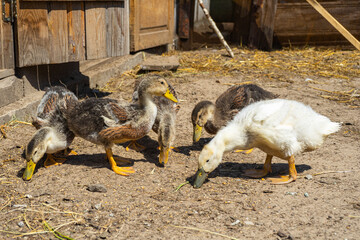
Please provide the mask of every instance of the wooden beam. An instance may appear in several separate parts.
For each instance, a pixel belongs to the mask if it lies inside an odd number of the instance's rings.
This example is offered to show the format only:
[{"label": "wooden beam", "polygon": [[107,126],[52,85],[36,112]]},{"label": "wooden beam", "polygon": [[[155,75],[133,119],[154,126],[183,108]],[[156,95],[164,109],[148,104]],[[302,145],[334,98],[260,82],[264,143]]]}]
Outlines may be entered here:
[{"label": "wooden beam", "polygon": [[183,50],[192,50],[193,41],[194,35],[194,18],[195,4],[195,0],[180,0],[179,4],[179,8],[178,29],[178,33],[180,40],[180,48]]},{"label": "wooden beam", "polygon": [[342,34],[356,49],[360,50],[360,42],[348,31],[325,9],[315,0],[307,0],[308,3],[323,16],[326,20]]},{"label": "wooden beam", "polygon": [[276,13],[277,5],[278,0],[252,0],[252,9],[249,34],[249,46],[252,48],[256,48],[262,50],[268,51],[272,50],[274,30],[274,26]]},{"label": "wooden beam", "polygon": [[251,15],[251,10],[252,0],[233,0],[234,7],[233,12],[233,18],[234,24],[232,36],[232,41],[237,44],[240,45],[245,45],[248,43]]}]

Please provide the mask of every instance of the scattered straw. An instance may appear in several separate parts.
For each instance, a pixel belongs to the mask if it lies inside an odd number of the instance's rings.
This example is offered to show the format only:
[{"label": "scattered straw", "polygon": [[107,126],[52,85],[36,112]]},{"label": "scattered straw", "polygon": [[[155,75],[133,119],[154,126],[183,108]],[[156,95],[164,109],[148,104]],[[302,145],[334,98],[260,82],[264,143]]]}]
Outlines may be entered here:
[{"label": "scattered straw", "polygon": [[321,175],[325,174],[334,173],[345,173],[358,171],[360,170],[347,170],[343,171],[326,171],[313,174],[313,176]]},{"label": "scattered straw", "polygon": [[185,185],[190,183],[191,182],[187,181],[183,183],[178,186],[174,191],[176,192],[177,191]]},{"label": "scattered straw", "polygon": [[52,232],[55,237],[62,240],[64,239],[69,240],[73,240],[75,239],[66,236],[55,230],[44,220],[43,223],[45,228],[49,230],[51,232]]},{"label": "scattered straw", "polygon": [[229,236],[215,232],[210,231],[205,229],[203,229],[192,227],[181,226],[173,225],[169,225],[173,227],[186,229],[193,230],[197,231],[204,232],[214,235],[220,236],[226,238],[234,240],[240,240],[234,237]]},{"label": "scattered straw", "polygon": [[33,125],[32,124],[32,123],[21,121],[17,120],[15,116],[13,116],[11,120],[8,122],[2,125],[0,125],[0,131],[1,135],[0,139],[5,138],[7,138],[6,128],[7,130],[7,128],[17,126],[19,124]]}]

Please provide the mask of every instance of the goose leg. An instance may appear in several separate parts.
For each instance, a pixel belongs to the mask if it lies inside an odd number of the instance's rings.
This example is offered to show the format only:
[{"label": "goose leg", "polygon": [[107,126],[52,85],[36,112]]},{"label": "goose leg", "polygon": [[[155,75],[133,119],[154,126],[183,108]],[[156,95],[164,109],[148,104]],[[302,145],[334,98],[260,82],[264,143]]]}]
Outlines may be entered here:
[{"label": "goose leg", "polygon": [[253,178],[260,178],[265,176],[270,172],[272,172],[271,167],[272,155],[267,155],[266,158],[266,160],[264,164],[263,169],[250,169],[246,170],[244,175]]},{"label": "goose leg", "polygon": [[250,154],[253,150],[253,148],[246,150],[235,150],[234,152],[238,153],[239,152],[243,152],[245,154]]},{"label": "goose leg", "polygon": [[68,156],[69,155],[77,155],[79,154],[70,148],[68,148],[64,150],[64,155]]},{"label": "goose leg", "polygon": [[289,176],[280,176],[280,178],[269,178],[270,181],[271,179],[272,184],[286,184],[296,180],[297,176],[297,172],[295,166],[295,162],[293,154],[292,156],[290,156],[288,160],[289,168]]},{"label": "goose leg", "polygon": [[146,149],[146,147],[142,145],[141,145],[135,141],[131,141],[129,145],[126,147],[126,151],[129,151],[130,148],[138,152],[140,152]]},{"label": "goose leg", "polygon": [[44,163],[44,167],[47,168],[54,165],[60,165],[66,161],[66,158],[57,157],[51,154],[47,154],[47,157]]},{"label": "goose leg", "polygon": [[47,157],[44,163],[44,166],[47,168],[53,165],[60,165],[66,161],[67,159],[65,157],[61,157],[61,155],[65,156],[72,155],[78,155],[77,152],[74,151],[69,148],[66,149],[62,151],[64,152],[58,156],[50,154],[47,154]]},{"label": "goose leg", "polygon": [[133,168],[131,167],[118,167],[115,160],[113,156],[112,149],[110,148],[106,148],[106,154],[111,166],[112,170],[116,173],[120,175],[127,176],[131,173],[133,173],[135,172]]}]

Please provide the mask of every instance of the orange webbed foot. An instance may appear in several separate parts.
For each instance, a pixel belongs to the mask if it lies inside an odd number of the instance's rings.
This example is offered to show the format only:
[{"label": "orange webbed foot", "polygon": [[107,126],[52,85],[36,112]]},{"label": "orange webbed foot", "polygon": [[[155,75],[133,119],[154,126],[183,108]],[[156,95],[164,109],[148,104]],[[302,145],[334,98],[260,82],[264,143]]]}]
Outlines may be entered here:
[{"label": "orange webbed foot", "polygon": [[129,151],[129,149],[132,149],[138,152],[140,152],[146,149],[146,147],[140,144],[135,141],[131,141],[129,145],[126,147],[126,151]]},{"label": "orange webbed foot", "polygon": [[281,176],[278,178],[269,178],[267,179],[271,181],[271,184],[279,185],[282,184],[287,184],[291,182],[295,181],[295,178],[291,176]]},{"label": "orange webbed foot", "polygon": [[51,166],[58,165],[59,165],[63,164],[66,160],[66,158],[56,157],[51,154],[47,154],[47,157],[44,163],[44,167],[47,168]]},{"label": "orange webbed foot", "polygon": [[135,170],[131,167],[124,167],[112,166],[112,170],[117,174],[125,176],[127,176],[132,173],[135,173]]},{"label": "orange webbed foot", "polygon": [[246,150],[236,150],[233,152],[238,153],[240,152],[246,154],[250,154],[253,150],[253,148]]}]

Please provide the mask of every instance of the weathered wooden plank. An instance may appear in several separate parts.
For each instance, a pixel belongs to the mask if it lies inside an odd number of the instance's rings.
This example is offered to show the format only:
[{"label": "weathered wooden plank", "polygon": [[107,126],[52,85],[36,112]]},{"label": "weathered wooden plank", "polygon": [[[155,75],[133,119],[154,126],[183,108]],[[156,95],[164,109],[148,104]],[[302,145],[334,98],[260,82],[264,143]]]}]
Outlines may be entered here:
[{"label": "weathered wooden plank", "polygon": [[233,1],[235,5],[233,15],[234,20],[234,24],[232,36],[232,41],[240,45],[248,43],[250,27],[251,11],[251,6],[252,0],[235,0],[237,1]]},{"label": "weathered wooden plank", "polygon": [[140,1],[140,5],[138,9],[140,13],[139,15],[140,29],[142,31],[154,28],[159,27],[167,26],[168,22],[169,7],[170,1],[168,0],[147,0],[145,4],[145,1]]},{"label": "weathered wooden plank", "polygon": [[313,6],[325,19],[343,35],[356,49],[360,50],[360,42],[345,28],[327,11],[315,0],[307,0],[307,2]]},{"label": "weathered wooden plank", "polygon": [[[12,69],[15,67],[13,37],[13,33],[11,23],[5,23],[0,17],[0,55],[1,53],[0,62],[0,69]],[[2,4],[0,4],[0,13],[2,13]]]},{"label": "weathered wooden plank", "polygon": [[106,29],[107,31],[106,24],[106,8],[105,10],[106,3],[102,2],[85,2],[86,28],[86,47],[87,59],[94,59],[103,58],[107,57],[107,52]]},{"label": "weathered wooden plank", "polygon": [[78,61],[85,60],[85,24],[84,3],[82,2],[67,2],[68,33],[68,61]]},{"label": "weathered wooden plank", "polygon": [[[287,45],[290,43],[294,45],[301,44],[348,44],[347,40],[319,14],[318,14],[314,8],[307,3],[302,2],[289,4],[279,3],[277,9],[277,13],[275,19],[275,29],[274,27],[275,36],[282,45]],[[324,1],[322,3],[323,7],[332,15],[351,33],[357,38],[360,39],[360,29],[359,25],[360,19],[360,1],[350,0],[344,2],[338,1],[334,2]]]},{"label": "weathered wooden plank", "polygon": [[50,63],[49,39],[48,16],[48,6],[46,2],[26,2],[20,1],[19,4],[17,22],[17,33],[18,37],[17,48],[18,48],[17,55],[17,66],[20,67],[33,65],[46,64]]},{"label": "weathered wooden plank", "polygon": [[165,29],[164,30],[160,30],[155,32],[154,31],[146,33],[142,33],[140,36],[140,39],[138,44],[138,48],[141,49],[145,49],[151,47],[164,45],[168,43],[169,43],[169,30]]},{"label": "weathered wooden plank", "polygon": [[[109,2],[109,0],[66,0],[67,3],[68,2],[92,2],[90,1],[97,2]],[[35,2],[64,2],[65,0],[22,0],[20,1]],[[125,1],[123,0],[112,0],[112,2],[121,1]]]},{"label": "weathered wooden plank", "polygon": [[277,6],[277,0],[254,0],[252,6],[252,14],[250,27],[249,40],[249,46],[252,47],[263,50],[272,50],[274,27],[276,10]]},{"label": "weathered wooden plank", "polygon": [[125,0],[124,3],[124,9],[121,16],[122,30],[121,28],[122,32],[123,40],[122,39],[123,45],[123,51],[122,55],[125,55],[130,54],[130,25],[129,21],[130,15],[130,2],[129,0]]},{"label": "weathered wooden plank", "polygon": [[67,15],[67,10],[65,2],[51,2],[48,4],[49,10],[48,17],[49,39],[50,59],[50,63],[59,63],[68,61],[68,38]]},{"label": "weathered wooden plank", "polygon": [[106,10],[106,21],[107,33],[106,37],[107,45],[107,57],[111,57],[124,55],[129,53],[128,47],[127,38],[125,34],[128,33],[128,20],[124,17],[127,16],[124,2],[108,2]]},{"label": "weathered wooden plank", "polygon": [[190,37],[190,28],[191,4],[191,0],[180,0],[179,5],[179,11],[178,30],[178,34],[179,38],[184,39],[189,39]]},{"label": "weathered wooden plank", "polygon": [[139,12],[137,9],[139,5],[139,0],[130,0],[129,23],[131,24],[129,25],[130,31],[130,50],[132,51],[136,51],[138,50],[139,34],[139,16]]},{"label": "weathered wooden plank", "polygon": [[[174,1],[170,0],[149,0],[145,1],[135,0],[131,0],[130,10],[130,14],[131,20],[130,19],[131,51],[137,51],[143,49],[162,45],[172,43],[172,38],[174,26],[173,18],[174,16]],[[160,36],[156,36],[157,33]],[[166,31],[168,33],[166,36]]]}]

